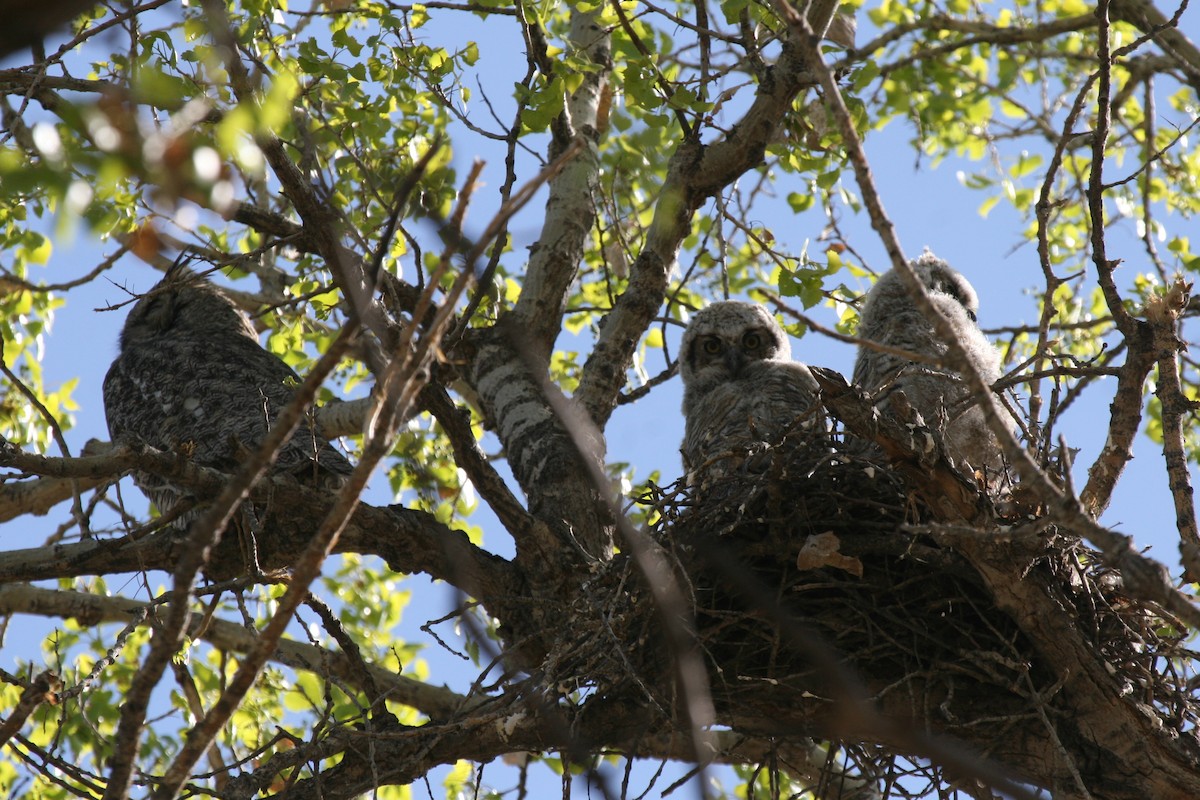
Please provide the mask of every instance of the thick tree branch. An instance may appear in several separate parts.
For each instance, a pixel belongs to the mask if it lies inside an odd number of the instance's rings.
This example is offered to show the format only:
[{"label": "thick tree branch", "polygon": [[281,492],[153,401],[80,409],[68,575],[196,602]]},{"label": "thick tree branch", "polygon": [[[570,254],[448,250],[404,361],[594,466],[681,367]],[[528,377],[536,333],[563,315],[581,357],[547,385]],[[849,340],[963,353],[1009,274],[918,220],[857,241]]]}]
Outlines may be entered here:
[{"label": "thick tree branch", "polygon": [[[33,614],[50,617],[79,620],[81,624],[90,626],[103,622],[129,624],[154,625],[162,621],[163,605],[147,604],[125,598],[40,588],[21,583],[0,584],[0,614]],[[367,668],[374,684],[384,698],[415,708],[435,720],[448,719],[470,706],[468,699],[448,689],[396,674],[392,670],[369,664]],[[270,660],[294,669],[308,671],[320,676],[334,678],[362,691],[368,690],[346,654],[283,638]],[[219,649],[237,653],[247,653],[257,644],[256,634],[241,625],[193,612],[189,614],[185,630],[189,637],[198,637]]]},{"label": "thick tree branch", "polygon": [[532,374],[522,354],[523,334],[503,320],[494,328],[475,332],[467,341],[473,350],[469,379],[479,393],[483,405],[491,416],[515,477],[529,499],[529,512],[543,523],[510,531],[517,539],[517,561],[539,565],[530,574],[566,574],[577,564],[606,559],[612,547],[609,519],[602,501],[581,479],[586,473],[580,458],[603,459],[604,442],[594,442],[586,455],[579,455],[564,424],[545,399],[540,378]]},{"label": "thick tree branch", "polygon": [[[1082,634],[1077,618],[1069,613],[1067,603],[1034,582],[1015,579],[1002,553],[1005,548],[984,537],[952,537],[955,549],[966,557],[986,581],[999,607],[1014,618],[1024,631],[1028,631],[1047,662],[1061,667],[1061,679],[1071,705],[1074,725],[1111,759],[1105,766],[1086,764],[1086,772],[1096,797],[1147,797],[1183,799],[1194,796],[1195,784],[1194,742],[1165,733],[1155,711],[1125,699],[1128,690]],[[1064,786],[1060,789],[1065,797],[1088,797]],[[1053,764],[1057,759],[1050,755],[1046,763]]]},{"label": "thick tree branch", "polygon": [[570,145],[573,138],[582,136],[587,144],[585,153],[574,159],[550,182],[542,231],[538,241],[533,245],[520,296],[510,314],[524,332],[528,347],[543,363],[547,363],[555,340],[558,336],[570,286],[579,269],[595,216],[594,196],[599,168],[599,155],[596,145],[600,136],[597,119],[602,91],[611,69],[610,34],[596,22],[596,13],[572,8],[568,40],[582,57],[596,65],[596,70],[585,73],[578,89],[569,95],[551,146],[551,159]]},{"label": "thick tree branch", "polygon": [[[473,545],[465,534],[438,523],[433,515],[397,506],[383,509],[360,504],[335,551],[379,555],[397,572],[424,573],[449,582],[478,599],[513,597],[519,584],[510,563]],[[171,568],[184,544],[172,530],[137,538],[101,539],[0,553],[0,581],[26,581]],[[118,449],[108,455],[77,458],[51,458],[23,453],[12,447],[0,448],[0,465],[64,479],[71,476],[99,481],[132,469],[142,470],[193,490],[199,499],[215,496],[223,490],[230,478],[214,470],[197,466],[180,456],[151,450]],[[264,479],[249,492],[248,500],[265,503],[278,528],[296,531],[296,541],[276,545],[264,541],[266,559],[277,549],[277,559],[302,546],[315,521],[324,515],[334,495],[306,487],[285,478]],[[287,562],[267,561],[266,567],[285,566]],[[492,613],[502,615],[503,604]]]},{"label": "thick tree branch", "polygon": [[0,57],[6,56],[15,51],[29,47],[40,46],[44,38],[92,7],[94,3],[90,0],[4,0],[0,7],[5,23],[0,28]]},{"label": "thick tree branch", "polygon": [[[702,203],[750,169],[762,163],[766,149],[799,93],[813,82],[803,58],[790,38],[784,44],[782,53],[758,89],[754,102],[724,140],[705,146],[693,139],[683,142],[672,157],[642,251],[632,266],[629,284],[607,316],[593,350],[586,361],[575,397],[599,429],[603,431],[616,403],[639,340],[659,310],[666,295],[668,275],[675,262],[680,244],[690,231],[690,221]],[[829,18],[812,20],[812,26],[823,31],[829,24]],[[837,5],[814,4],[830,17]]]},{"label": "thick tree branch", "polygon": [[1186,396],[1180,381],[1179,354],[1187,348],[1177,335],[1178,321],[1187,304],[1190,286],[1177,277],[1173,286],[1163,294],[1153,296],[1147,304],[1146,317],[1154,332],[1156,362],[1158,367],[1157,395],[1161,404],[1163,448],[1176,517],[1176,527],[1180,537],[1179,545],[1185,569],[1184,580],[1194,583],[1200,580],[1197,570],[1197,558],[1200,554],[1200,534],[1197,524],[1193,493],[1184,446],[1183,420],[1200,406]]},{"label": "thick tree branch", "polygon": [[882,207],[861,142],[835,79],[828,69],[806,22],[785,3],[779,3],[780,12],[804,35],[794,37],[819,76],[828,104],[838,125],[874,228],[879,235],[897,273],[901,275],[914,302],[948,345],[948,355],[982,410],[1005,455],[1014,466],[1024,485],[1032,490],[1051,510],[1051,517],[1086,538],[1100,549],[1108,563],[1120,569],[1127,589],[1138,598],[1159,604],[1193,627],[1200,628],[1200,611],[1187,598],[1174,588],[1162,566],[1136,553],[1132,539],[1098,525],[1073,496],[1068,495],[1048,477],[1016,440],[1006,421],[1008,417],[965,353],[949,323],[931,303],[925,288],[905,259],[891,223]]},{"label": "thick tree branch", "polygon": [[1082,508],[1094,518],[1099,518],[1110,503],[1114,489],[1126,466],[1133,459],[1133,446],[1143,415],[1143,393],[1147,379],[1155,364],[1154,347],[1154,332],[1140,320],[1135,320],[1133,335],[1125,340],[1128,348],[1125,360],[1119,369],[1116,391],[1111,405],[1108,432],[1104,445],[1088,472],[1088,479],[1079,496]]},{"label": "thick tree branch", "polygon": [[[691,743],[680,735],[649,732],[630,722],[642,715],[617,711],[616,718],[604,719],[549,706],[536,709],[507,706],[491,713],[473,715],[455,723],[373,734],[341,729],[329,740],[291,753],[282,753],[256,771],[230,780],[229,800],[249,800],[269,788],[280,772],[296,765],[299,758],[326,757],[340,752],[366,753],[369,739],[374,755],[349,757],[320,779],[304,780],[286,793],[289,800],[352,798],[379,785],[407,785],[439,764],[453,763],[455,750],[467,750],[463,757],[485,763],[508,753],[554,750],[566,751],[585,743],[587,747],[654,759],[691,759]],[[873,783],[822,761],[828,755],[815,746],[742,735],[722,730],[713,737],[713,760],[724,763],[747,764],[774,762],[794,776],[828,784],[818,796],[823,800],[873,800],[881,796]],[[611,728],[623,732],[620,740],[607,738]]]}]

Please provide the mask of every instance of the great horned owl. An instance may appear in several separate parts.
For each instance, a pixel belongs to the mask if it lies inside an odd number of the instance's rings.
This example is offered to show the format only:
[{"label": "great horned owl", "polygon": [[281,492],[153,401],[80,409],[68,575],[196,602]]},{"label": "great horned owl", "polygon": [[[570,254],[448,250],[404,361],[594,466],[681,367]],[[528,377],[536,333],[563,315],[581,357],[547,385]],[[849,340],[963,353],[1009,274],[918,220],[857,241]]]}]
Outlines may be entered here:
[{"label": "great horned owl", "polygon": [[[966,461],[974,468],[999,469],[1002,461],[996,439],[988,427],[981,409],[973,401],[959,374],[951,368],[913,362],[895,354],[876,350],[860,344],[852,380],[864,389],[882,395],[881,408],[894,411],[888,392],[902,389],[911,407],[920,413],[927,426],[943,429],[946,451],[957,464]],[[899,274],[891,271],[881,276],[867,296],[861,315],[860,338],[942,360],[949,348],[913,302]],[[975,320],[979,305],[977,294],[965,277],[928,251],[910,264],[926,288],[932,302],[953,327],[967,355],[986,384],[994,383],[1001,375],[999,353],[981,332]]]},{"label": "great horned owl", "polygon": [[[219,288],[187,269],[176,266],[131,308],[120,336],[119,353],[104,379],[103,390],[108,429],[114,441],[134,440],[162,450],[186,453],[196,464],[228,472],[237,468],[239,451],[258,448],[277,414],[292,400],[299,378],[283,361],[260,346],[251,323]],[[346,458],[314,430],[302,425],[278,452],[272,473],[293,475],[304,484],[337,489],[352,469]],[[134,472],[134,483],[165,513],[188,492],[146,472]],[[176,527],[183,530],[201,511],[192,509],[176,521]]]},{"label": "great horned owl", "polygon": [[709,306],[693,316],[681,341],[680,372],[684,385],[685,436],[681,448],[685,471],[692,484],[730,473],[751,452],[777,442],[792,431],[825,432],[826,422],[818,398],[818,385],[806,365],[791,360],[790,346],[784,332],[769,312],[757,304],[738,301],[722,301]]}]

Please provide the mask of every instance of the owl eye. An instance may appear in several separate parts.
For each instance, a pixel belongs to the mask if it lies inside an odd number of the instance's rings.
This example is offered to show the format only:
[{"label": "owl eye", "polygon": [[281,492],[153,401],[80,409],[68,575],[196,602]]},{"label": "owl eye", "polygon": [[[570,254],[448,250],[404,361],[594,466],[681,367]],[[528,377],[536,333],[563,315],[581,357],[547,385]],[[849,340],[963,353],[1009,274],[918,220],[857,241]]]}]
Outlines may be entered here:
[{"label": "owl eye", "polygon": [[713,355],[720,353],[721,349],[720,342],[714,338],[708,338],[703,343],[703,349],[706,354]]},{"label": "owl eye", "polygon": [[763,343],[761,334],[754,332],[748,332],[743,336],[742,343],[744,348],[750,350],[756,350],[760,348]]}]

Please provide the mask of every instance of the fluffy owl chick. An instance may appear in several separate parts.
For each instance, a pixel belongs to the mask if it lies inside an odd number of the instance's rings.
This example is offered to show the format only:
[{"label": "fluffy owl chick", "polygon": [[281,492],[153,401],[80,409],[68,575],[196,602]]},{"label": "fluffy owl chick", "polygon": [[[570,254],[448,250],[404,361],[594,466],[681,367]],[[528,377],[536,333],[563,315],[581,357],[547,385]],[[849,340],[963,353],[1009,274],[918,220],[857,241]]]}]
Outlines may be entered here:
[{"label": "fluffy owl chick", "polygon": [[[237,467],[239,451],[259,447],[273,421],[292,399],[299,377],[283,361],[260,346],[251,323],[217,287],[184,268],[177,267],[131,308],[120,336],[119,353],[104,379],[103,390],[108,429],[114,441],[138,441],[164,451],[185,452],[198,464],[230,473]],[[345,457],[316,432],[302,425],[278,452],[273,473],[292,475],[305,484],[329,488],[341,486],[352,467]],[[134,482],[164,513],[189,492],[154,476],[135,471]],[[183,530],[200,512],[194,509],[174,523]]]},{"label": "fluffy owl chick", "polygon": [[[917,363],[860,344],[853,376],[854,382],[871,393],[882,389],[880,407],[893,412],[887,392],[902,389],[909,403],[931,427],[942,427],[947,454],[957,463],[966,462],[973,468],[1000,469],[1001,457],[997,442],[987,425],[982,410],[971,401],[970,394],[959,373],[949,368]],[[911,299],[900,276],[893,270],[881,276],[867,296],[862,312],[859,333],[860,338],[941,360],[949,348]],[[986,384],[994,383],[1001,375],[999,353],[978,328],[976,317],[979,305],[977,294],[965,277],[928,251],[910,264],[926,288],[933,304],[952,325],[968,357]]]},{"label": "fluffy owl chick", "polygon": [[769,313],[757,304],[726,300],[710,305],[692,317],[681,342],[680,371],[684,384],[685,437],[680,448],[689,483],[703,483],[732,472],[749,453],[780,440],[793,430],[819,431],[823,436],[827,426],[818,399],[818,385],[806,365],[791,360],[790,346],[783,330]]}]

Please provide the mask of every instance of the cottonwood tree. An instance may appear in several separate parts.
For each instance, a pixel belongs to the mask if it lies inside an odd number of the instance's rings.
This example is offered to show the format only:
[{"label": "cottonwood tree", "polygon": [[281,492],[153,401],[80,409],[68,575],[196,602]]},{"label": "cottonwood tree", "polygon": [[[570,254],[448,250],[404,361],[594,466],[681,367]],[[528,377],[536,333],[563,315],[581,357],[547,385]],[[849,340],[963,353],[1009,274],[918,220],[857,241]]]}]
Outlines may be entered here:
[{"label": "cottonwood tree", "polygon": [[[1184,31],[1195,13],[1142,0],[1019,0],[1013,3],[687,3],[323,2],[304,10],[266,1],[149,2],[100,5],[56,33],[14,27],[4,70],[0,164],[4,360],[1,609],[24,626],[42,619],[43,651],[9,631],[22,665],[4,677],[0,786],[28,797],[399,797],[439,765],[454,765],[447,791],[519,795],[551,767],[583,774],[608,797],[635,793],[603,760],[695,762],[697,792],[719,764],[746,795],[1135,798],[1200,797],[1192,632],[1200,617],[1185,591],[1200,571],[1190,477],[1197,370],[1185,347],[1189,272],[1200,264],[1182,230],[1197,209],[1200,157],[1194,147],[1200,53]],[[892,120],[904,122],[918,168],[951,158],[984,211],[1007,207],[1020,266],[1013,279],[1038,289],[1032,322],[998,330],[1009,374],[990,388],[950,351],[1002,443],[1008,475],[961,475],[918,420],[883,417],[834,371],[816,371],[838,431],[825,448],[780,442],[719,488],[667,484],[605,456],[614,410],[671,391],[680,323],[708,300],[736,294],[768,303],[803,341],[852,336],[867,270],[903,269],[913,250],[885,210],[913,200],[876,187],[862,145]],[[182,252],[228,288],[265,333],[263,343],[307,377],[299,396],[360,467],[338,495],[243,471],[229,476],[133,443],[80,442],[71,427],[103,413],[42,376],[43,347],[96,354],[96,343],[45,336],[55,313],[118,304]],[[1183,579],[1138,552],[1138,540],[1100,523],[1141,430],[1163,443],[1156,475],[1174,497]],[[290,539],[261,543],[259,570],[217,568],[224,520],[246,496],[266,504]],[[180,534],[121,478],[135,467],[185,486],[213,510]],[[1102,448],[1076,453],[1058,434],[1084,397],[1111,401]],[[422,674],[418,654],[454,644],[450,623],[463,629],[472,665],[462,677]],[[459,593],[450,621],[401,636],[400,612],[435,617],[445,585]],[[95,263],[64,263],[57,240],[71,232],[94,244]],[[841,450],[848,438],[873,439],[884,455],[872,463]],[[479,770],[502,757],[519,775],[485,781]],[[1021,430],[1003,425],[996,402],[1015,403]],[[379,496],[358,497],[372,471]]]}]

